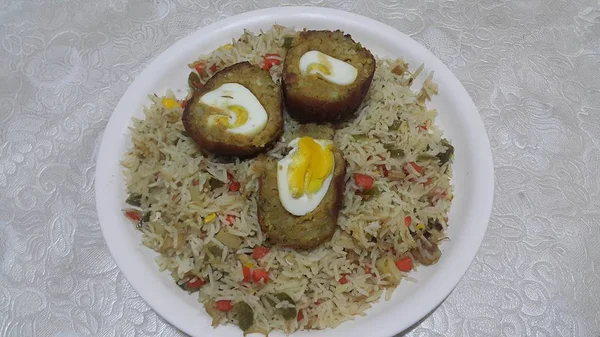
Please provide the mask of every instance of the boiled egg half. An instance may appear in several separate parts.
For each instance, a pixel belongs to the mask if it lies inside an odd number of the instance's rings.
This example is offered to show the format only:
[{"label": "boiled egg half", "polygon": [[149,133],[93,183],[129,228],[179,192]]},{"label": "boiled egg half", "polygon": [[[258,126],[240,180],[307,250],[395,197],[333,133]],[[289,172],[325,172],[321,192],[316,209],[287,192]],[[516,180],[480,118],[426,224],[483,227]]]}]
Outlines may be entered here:
[{"label": "boiled egg half", "polygon": [[351,84],[357,79],[358,71],[355,67],[348,63],[315,50],[304,53],[299,61],[299,68],[302,74],[307,75],[319,75],[327,81],[339,85],[347,85]]},{"label": "boiled egg half", "polygon": [[209,112],[208,122],[210,126],[220,125],[225,127],[227,132],[246,135],[255,135],[264,129],[267,123],[268,116],[264,108],[260,102],[252,92],[241,84],[235,83],[227,83],[222,85],[218,88],[205,94],[200,98],[200,102],[210,107],[207,111]]},{"label": "boiled egg half", "polygon": [[331,141],[327,140],[319,140],[308,137],[303,137],[292,140],[289,144],[291,150],[286,157],[278,161],[277,170],[277,181],[280,201],[285,209],[292,214],[298,216],[302,216],[314,210],[318,206],[325,196],[332,181],[334,169],[334,156],[332,151],[333,145]]}]

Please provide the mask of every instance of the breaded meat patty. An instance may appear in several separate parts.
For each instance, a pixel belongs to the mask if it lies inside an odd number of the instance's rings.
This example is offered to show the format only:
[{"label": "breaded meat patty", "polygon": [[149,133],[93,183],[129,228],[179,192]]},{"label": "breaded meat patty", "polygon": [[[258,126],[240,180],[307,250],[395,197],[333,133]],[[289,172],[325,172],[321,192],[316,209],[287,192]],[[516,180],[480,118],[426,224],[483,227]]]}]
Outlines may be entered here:
[{"label": "breaded meat patty", "polygon": [[346,162],[340,150],[333,147],[332,151],[335,164],[333,169],[332,178],[325,195],[316,208],[304,215],[299,216],[291,214],[282,204],[278,183],[278,173],[281,169],[276,158],[259,157],[262,171],[259,182],[258,208],[257,213],[261,228],[271,243],[281,246],[304,250],[312,249],[331,238],[337,227],[338,215],[342,205],[344,186],[344,178],[346,170]]},{"label": "breaded meat patty", "polygon": [[209,79],[203,87],[195,92],[185,108],[182,118],[183,124],[187,132],[199,147],[201,151],[226,156],[250,157],[267,150],[277,141],[283,132],[282,99],[280,86],[272,80],[269,72],[247,62],[241,62],[225,68]]},{"label": "breaded meat patty", "polygon": [[336,31],[303,31],[294,40],[285,57],[282,79],[283,93],[287,111],[293,118],[301,122],[311,122],[318,123],[329,122],[333,123],[349,119],[358,108],[369,89],[375,71],[376,63],[374,57],[371,52],[357,43],[348,35],[336,29]]}]

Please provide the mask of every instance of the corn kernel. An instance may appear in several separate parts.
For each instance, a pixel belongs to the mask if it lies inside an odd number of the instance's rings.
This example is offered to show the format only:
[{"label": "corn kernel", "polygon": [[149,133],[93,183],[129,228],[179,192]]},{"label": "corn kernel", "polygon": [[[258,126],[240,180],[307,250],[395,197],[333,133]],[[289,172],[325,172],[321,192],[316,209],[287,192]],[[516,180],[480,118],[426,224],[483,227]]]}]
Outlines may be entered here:
[{"label": "corn kernel", "polygon": [[215,213],[211,213],[205,217],[204,220],[205,223],[208,223],[212,221],[216,218],[216,214]]},{"label": "corn kernel", "polygon": [[244,266],[251,269],[255,267],[257,267],[252,263],[245,263]]},{"label": "corn kernel", "polygon": [[424,230],[425,228],[425,224],[421,223],[420,223],[416,225],[416,229],[419,230]]},{"label": "corn kernel", "polygon": [[231,44],[227,44],[223,45],[217,48],[218,51],[229,50],[233,48],[233,45]]},{"label": "corn kernel", "polygon": [[163,98],[162,101],[163,106],[168,109],[172,109],[178,106],[179,106],[179,104],[176,99],[170,98]]}]

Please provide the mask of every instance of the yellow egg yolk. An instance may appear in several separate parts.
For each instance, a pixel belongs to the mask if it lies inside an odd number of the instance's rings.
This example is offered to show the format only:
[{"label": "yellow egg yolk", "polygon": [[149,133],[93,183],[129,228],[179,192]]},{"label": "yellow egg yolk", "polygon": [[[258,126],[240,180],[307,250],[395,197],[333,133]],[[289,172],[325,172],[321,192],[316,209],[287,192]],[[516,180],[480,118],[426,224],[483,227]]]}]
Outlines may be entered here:
[{"label": "yellow egg yolk", "polygon": [[293,156],[288,169],[288,182],[290,193],[294,198],[298,198],[304,194],[311,194],[319,191],[324,181],[331,173],[333,169],[334,160],[331,145],[323,147],[312,138],[308,137],[302,137],[298,143],[298,150]]},{"label": "yellow egg yolk", "polygon": [[327,75],[331,75],[331,71],[332,65],[325,54],[321,53],[320,52],[317,56],[319,62],[317,63],[311,63],[308,67],[307,69],[309,73],[314,74],[316,75],[316,71],[321,71],[322,73]]},{"label": "yellow egg yolk", "polygon": [[228,128],[235,128],[240,126],[246,123],[248,119],[248,111],[244,107],[237,105],[232,105],[227,107],[228,111],[235,115],[235,119],[234,123],[229,123],[229,117],[224,115],[219,115],[214,119],[217,123],[224,126]]}]

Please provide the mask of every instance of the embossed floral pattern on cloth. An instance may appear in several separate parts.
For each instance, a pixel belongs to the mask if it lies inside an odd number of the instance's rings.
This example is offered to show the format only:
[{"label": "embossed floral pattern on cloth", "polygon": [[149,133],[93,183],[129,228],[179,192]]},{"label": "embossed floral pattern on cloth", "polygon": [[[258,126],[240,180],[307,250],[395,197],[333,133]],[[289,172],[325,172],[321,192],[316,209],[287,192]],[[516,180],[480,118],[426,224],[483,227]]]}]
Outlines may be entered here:
[{"label": "embossed floral pattern on cloth", "polygon": [[[493,148],[497,183],[494,209],[487,236],[472,267],[446,301],[424,320],[404,334],[408,336],[600,336],[600,180],[600,116],[600,5],[597,1],[539,0],[516,2],[462,0],[454,1],[354,1],[338,0],[308,1],[289,0],[284,4],[332,7],[359,13],[389,24],[419,41],[450,67],[470,93],[484,120]],[[198,27],[241,12],[279,5],[273,0],[160,1],[116,0],[35,3],[18,0],[0,3],[0,253],[0,336],[184,336],[153,312],[124,279],[107,250],[98,225],[93,194],[94,161],[103,130],[119,98],[140,71],[163,50]]]}]

